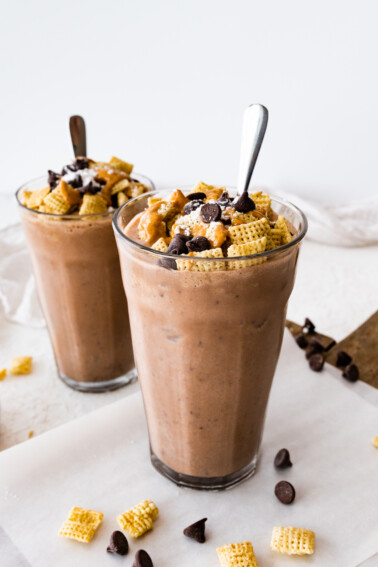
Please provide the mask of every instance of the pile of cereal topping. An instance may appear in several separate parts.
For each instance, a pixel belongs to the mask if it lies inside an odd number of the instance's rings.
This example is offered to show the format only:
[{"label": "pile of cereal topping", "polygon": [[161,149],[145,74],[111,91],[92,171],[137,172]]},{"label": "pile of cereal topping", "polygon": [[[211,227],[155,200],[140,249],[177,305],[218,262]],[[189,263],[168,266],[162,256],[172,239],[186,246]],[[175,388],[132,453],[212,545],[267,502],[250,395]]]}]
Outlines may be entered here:
[{"label": "pile of cereal topping", "polygon": [[34,191],[23,190],[21,197],[22,204],[26,207],[44,213],[61,215],[72,214],[83,215],[105,213],[113,210],[128,200],[148,191],[150,189],[130,176],[134,166],[113,156],[109,162],[98,162],[85,157],[77,157],[73,162],[63,167],[61,174],[48,170],[48,186],[42,189]]},{"label": "pile of cereal topping", "polygon": [[208,262],[195,262],[189,257],[218,258],[229,258],[254,255],[268,250],[272,250],[290,242],[293,238],[285,218],[276,214],[271,207],[271,199],[269,195],[260,191],[251,194],[245,193],[232,199],[225,188],[213,186],[199,182],[190,193],[185,196],[178,188],[166,200],[154,196],[148,200],[148,208],[141,214],[138,229],[138,237],[154,250],[184,257],[176,261],[168,259],[161,260],[160,264],[164,267],[172,269],[198,271],[209,271],[241,268],[263,262],[267,258],[259,258],[247,260],[231,260],[226,263],[214,261]]}]

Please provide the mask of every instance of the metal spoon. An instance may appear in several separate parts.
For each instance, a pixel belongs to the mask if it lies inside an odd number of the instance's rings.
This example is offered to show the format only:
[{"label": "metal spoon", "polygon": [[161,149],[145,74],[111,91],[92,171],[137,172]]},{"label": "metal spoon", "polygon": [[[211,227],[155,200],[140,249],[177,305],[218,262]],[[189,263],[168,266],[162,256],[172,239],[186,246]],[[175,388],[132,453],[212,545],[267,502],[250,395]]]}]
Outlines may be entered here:
[{"label": "metal spoon", "polygon": [[69,125],[72,143],[75,157],[80,156],[86,157],[87,153],[86,146],[86,133],[85,122],[82,116],[76,115],[72,115],[69,120]]},{"label": "metal spoon", "polygon": [[245,111],[243,119],[242,138],[240,160],[238,186],[238,195],[248,191],[249,186],[252,175],[259,153],[264,137],[268,121],[268,111],[262,104],[251,104]]}]

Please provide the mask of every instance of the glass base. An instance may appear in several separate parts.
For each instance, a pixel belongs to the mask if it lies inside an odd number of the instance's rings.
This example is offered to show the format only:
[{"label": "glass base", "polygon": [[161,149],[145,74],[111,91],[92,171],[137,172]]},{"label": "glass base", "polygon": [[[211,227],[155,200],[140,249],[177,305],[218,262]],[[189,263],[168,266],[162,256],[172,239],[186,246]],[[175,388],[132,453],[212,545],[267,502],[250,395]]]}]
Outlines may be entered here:
[{"label": "glass base", "polygon": [[115,390],[136,381],[137,377],[137,373],[135,367],[127,373],[119,377],[105,381],[97,382],[91,382],[77,381],[67,377],[63,374],[58,372],[59,377],[66,385],[75,390],[82,392],[100,393]]},{"label": "glass base", "polygon": [[218,491],[231,488],[253,476],[256,470],[257,462],[257,456],[245,467],[235,472],[225,476],[215,477],[199,477],[178,473],[166,465],[151,451],[151,462],[155,469],[161,474],[176,484],[180,486],[201,490]]}]

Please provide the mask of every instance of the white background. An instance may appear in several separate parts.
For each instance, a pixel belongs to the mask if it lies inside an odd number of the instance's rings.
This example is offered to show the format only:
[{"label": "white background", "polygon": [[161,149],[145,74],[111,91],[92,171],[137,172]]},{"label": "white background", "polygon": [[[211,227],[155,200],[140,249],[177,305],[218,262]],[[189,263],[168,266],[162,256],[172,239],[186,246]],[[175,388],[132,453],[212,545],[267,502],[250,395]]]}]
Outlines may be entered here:
[{"label": "white background", "polygon": [[2,0],[0,119],[1,192],[12,192],[21,183],[44,172],[48,168],[58,168],[72,156],[67,127],[69,114],[81,114],[86,117],[89,155],[102,161],[114,154],[136,163],[136,171],[144,172],[160,184],[183,184],[202,179],[211,183],[234,184],[237,178],[242,112],[252,102],[263,102],[271,111],[267,136],[253,180],[278,193],[285,190],[327,202],[346,201],[374,195],[377,183],[377,142],[378,108],[377,55],[378,42],[377,25],[378,5],[375,0],[236,0],[229,2],[218,0],[107,0],[67,0],[59,2],[50,0]]}]

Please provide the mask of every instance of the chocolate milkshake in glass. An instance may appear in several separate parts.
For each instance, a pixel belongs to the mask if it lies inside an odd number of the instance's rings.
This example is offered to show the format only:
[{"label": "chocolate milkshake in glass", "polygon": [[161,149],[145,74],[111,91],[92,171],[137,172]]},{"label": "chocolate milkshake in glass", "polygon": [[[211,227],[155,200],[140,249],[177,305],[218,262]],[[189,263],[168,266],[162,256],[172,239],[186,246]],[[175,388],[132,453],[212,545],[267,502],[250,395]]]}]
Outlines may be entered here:
[{"label": "chocolate milkshake in glass", "polygon": [[161,191],[133,199],[118,210],[113,221],[121,263],[123,281],[127,296],[135,360],[142,391],[148,425],[152,463],[159,472],[178,484],[195,488],[217,489],[230,487],[251,476],[255,471],[269,394],[281,346],[288,300],[293,287],[299,247],[307,228],[306,219],[299,209],[284,200],[258,192],[242,199],[233,199],[234,192],[200,183],[191,191]]},{"label": "chocolate milkshake in glass", "polygon": [[64,167],[60,174],[49,172],[48,178],[42,177],[25,184],[16,193],[22,222],[32,262],[37,289],[53,348],[59,376],[68,386],[81,391],[98,392],[119,388],[136,378],[127,310],[127,305],[121,278],[117,249],[111,224],[114,211],[118,204],[154,187],[147,178],[125,171],[132,166],[114,158],[107,164],[95,162],[86,158],[77,158],[74,162]]}]

